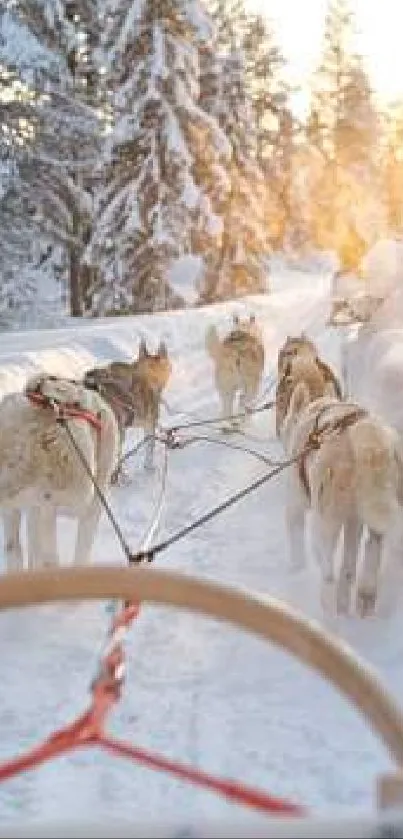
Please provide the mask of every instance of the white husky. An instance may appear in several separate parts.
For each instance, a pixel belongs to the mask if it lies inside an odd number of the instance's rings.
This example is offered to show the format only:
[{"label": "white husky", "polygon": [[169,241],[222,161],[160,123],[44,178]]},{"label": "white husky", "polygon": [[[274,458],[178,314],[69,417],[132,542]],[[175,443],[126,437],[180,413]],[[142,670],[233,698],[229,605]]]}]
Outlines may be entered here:
[{"label": "white husky", "polygon": [[[395,522],[403,496],[403,466],[399,436],[395,430],[357,405],[326,396],[311,402],[305,383],[299,383],[293,392],[282,429],[283,442],[289,455],[293,456],[310,446],[313,433],[319,432],[319,445],[300,458],[288,471],[287,522],[293,566],[301,566],[305,559],[304,546],[306,513],[310,510],[312,515],[312,547],[322,573],[322,602],[325,609],[335,608],[338,613],[347,612],[351,604],[352,588],[356,581],[359,546],[364,527],[368,528],[368,538],[365,545],[362,571],[357,582],[356,603],[358,613],[363,617],[375,611],[382,549],[386,533]],[[344,531],[344,546],[340,571],[336,584],[335,553],[341,531]]]},{"label": "white husky", "polygon": [[[119,431],[113,411],[97,392],[88,390],[81,384],[50,376],[40,376],[28,382],[25,393],[9,394],[0,404],[0,506],[3,516],[7,570],[19,570],[23,565],[20,531],[22,512],[27,511],[28,563],[30,567],[58,564],[56,529],[57,512],[78,518],[78,526],[75,553],[75,564],[88,563],[101,511],[101,503],[78,452],[79,450],[103,494],[107,491],[112,472],[116,465],[119,447]],[[64,409],[68,431],[57,419],[56,406]],[[29,393],[36,403],[27,398]]]},{"label": "white husky", "polygon": [[349,389],[362,404],[381,415],[399,431],[403,438],[403,405],[401,397],[401,387],[403,372],[403,240],[380,240],[368,253],[363,261],[363,273],[369,294],[367,298],[370,304],[365,321],[351,330],[344,340],[343,350],[349,382]]}]

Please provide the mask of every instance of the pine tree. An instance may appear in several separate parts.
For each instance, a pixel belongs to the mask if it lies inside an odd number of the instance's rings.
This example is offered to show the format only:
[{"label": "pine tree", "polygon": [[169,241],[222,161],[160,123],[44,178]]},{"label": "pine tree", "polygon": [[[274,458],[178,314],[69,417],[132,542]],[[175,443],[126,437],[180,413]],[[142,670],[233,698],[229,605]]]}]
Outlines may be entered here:
[{"label": "pine tree", "polygon": [[358,163],[365,163],[371,158],[378,131],[378,116],[373,103],[373,95],[368,75],[361,59],[357,58],[356,63],[352,66],[346,79],[340,100],[338,119],[334,132],[336,149],[340,166],[347,166]]},{"label": "pine tree", "polygon": [[273,151],[281,134],[281,121],[288,109],[290,89],[284,78],[285,60],[266,19],[259,15],[255,15],[246,19],[245,28],[242,39],[242,47],[244,52],[247,89],[251,100],[257,141],[257,158],[260,165],[272,157]]},{"label": "pine tree", "polygon": [[253,122],[250,101],[246,85],[244,55],[241,49],[233,48],[224,59],[222,71],[222,84],[217,112],[220,124],[230,142],[232,151],[230,171],[231,189],[224,211],[224,230],[222,250],[217,278],[218,288],[215,293],[222,297],[230,297],[263,291],[265,286],[262,258],[267,248],[267,239],[264,216],[264,199],[265,195],[263,175],[256,161],[256,134],[253,130]]},{"label": "pine tree", "polygon": [[31,261],[32,242],[37,234],[33,220],[33,212],[27,199],[26,188],[20,171],[25,149],[32,143],[33,123],[32,115],[33,95],[23,80],[24,71],[39,59],[28,40],[26,31],[8,9],[3,7],[0,11],[0,261],[1,267],[0,290],[0,307],[2,326],[8,313],[16,313],[18,301],[31,298],[35,290],[32,275],[28,284],[24,266],[29,266]]},{"label": "pine tree", "polygon": [[94,311],[147,311],[184,304],[167,281],[167,270],[175,259],[221,237],[221,226],[208,189],[228,189],[224,165],[230,151],[228,143],[217,123],[199,105],[199,50],[201,42],[211,37],[211,24],[199,0],[145,0],[142,5],[132,1],[110,9],[105,18],[103,54],[114,122],[108,142],[108,150],[100,175],[96,228],[89,251],[89,257],[102,265],[102,275],[94,299]]},{"label": "pine tree", "polygon": [[232,49],[241,46],[245,31],[247,26],[248,16],[245,7],[245,0],[208,0],[208,4],[215,26],[215,38],[216,46],[220,54],[227,53]]},{"label": "pine tree", "polygon": [[347,0],[330,0],[325,25],[323,58],[317,72],[308,131],[309,140],[315,143],[325,157],[319,178],[316,169],[313,175],[315,183],[311,193],[312,209],[311,228],[316,245],[337,250],[342,268],[355,271],[372,236],[371,228],[382,223],[382,209],[376,206],[380,191],[376,173],[375,154],[378,132],[378,119],[372,96],[371,86],[362,59],[353,51],[354,19]]},{"label": "pine tree", "polygon": [[32,142],[27,145],[24,165],[20,167],[25,183],[38,209],[37,219],[45,235],[53,237],[55,245],[61,245],[66,251],[69,265],[70,307],[72,314],[82,314],[88,281],[87,268],[83,264],[82,257],[91,226],[92,207],[91,188],[91,175],[99,148],[100,135],[98,114],[96,108],[96,84],[93,64],[89,57],[89,39],[93,48],[97,30],[97,0],[67,0],[63,3],[53,0],[16,0],[14,13],[20,25],[25,27],[29,35],[48,58],[41,66],[23,70],[29,85],[35,92],[30,119],[33,130]]},{"label": "pine tree", "polygon": [[312,111],[319,116],[320,134],[322,144],[332,158],[336,158],[338,151],[336,144],[337,140],[336,128],[342,115],[342,109],[345,87],[349,81],[352,67],[355,61],[355,57],[353,49],[354,25],[354,18],[350,7],[349,0],[329,0],[325,20],[322,58],[314,76],[312,102]]}]

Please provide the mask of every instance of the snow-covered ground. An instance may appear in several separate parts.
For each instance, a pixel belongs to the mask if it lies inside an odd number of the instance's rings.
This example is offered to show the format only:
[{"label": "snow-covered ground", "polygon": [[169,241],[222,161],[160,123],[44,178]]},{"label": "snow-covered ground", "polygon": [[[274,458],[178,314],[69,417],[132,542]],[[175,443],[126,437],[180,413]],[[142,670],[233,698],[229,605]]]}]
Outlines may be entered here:
[{"label": "snow-covered ground", "polygon": [[[144,607],[127,643],[128,676],[124,696],[109,728],[125,738],[223,775],[237,778],[300,802],[320,812],[364,811],[373,805],[375,775],[390,766],[386,752],[353,709],[329,685],[282,652],[233,629],[198,617],[161,608]],[[215,321],[223,330],[234,312],[255,312],[263,326],[266,349],[266,386],[270,384],[278,347],[287,335],[306,327],[326,358],[339,365],[339,339],[326,328],[328,277],[289,271],[272,278],[273,294],[202,309],[132,318],[80,323],[55,331],[8,333],[0,337],[0,395],[21,387],[27,375],[41,367],[71,377],[96,361],[132,356],[142,334],[155,346],[162,337],[167,341],[174,365],[163,421],[166,426],[183,418],[214,416],[219,411],[210,362],[203,345],[206,326]],[[109,622],[105,604],[69,604],[0,614],[2,685],[0,708],[0,759],[17,754],[75,716],[87,704],[89,687]],[[196,823],[198,818],[220,818],[225,823],[253,817],[216,797],[97,751],[86,750],[51,763],[0,786],[0,819],[3,830],[16,821],[119,820]],[[284,478],[280,476],[158,557],[157,565],[281,597],[315,619],[323,620],[318,604],[317,575],[313,567],[295,577],[287,568],[283,506]],[[264,465],[249,454],[213,444],[197,443],[181,451],[170,452],[165,505],[159,536],[170,534],[263,472]],[[391,615],[360,623],[353,619],[334,620],[330,627],[378,670],[387,687],[400,699],[403,691],[403,636],[400,610]],[[129,461],[131,484],[111,489],[111,503],[134,550],[150,520],[160,485],[160,472],[144,474],[140,458]],[[249,429],[251,439],[236,442],[278,456],[270,412],[254,416]],[[109,523],[103,518],[94,551],[94,563],[124,562]],[[71,521],[60,522],[64,562],[70,562],[72,542]],[[138,438],[133,432],[128,445]]]}]

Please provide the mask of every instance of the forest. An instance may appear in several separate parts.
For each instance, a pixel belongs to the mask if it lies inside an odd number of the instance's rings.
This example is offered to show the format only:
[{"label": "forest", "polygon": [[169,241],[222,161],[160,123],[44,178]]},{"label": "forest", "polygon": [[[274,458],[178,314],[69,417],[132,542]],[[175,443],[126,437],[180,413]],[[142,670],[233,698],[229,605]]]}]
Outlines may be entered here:
[{"label": "forest", "polygon": [[398,233],[401,225],[403,102],[380,103],[372,89],[364,58],[354,50],[355,18],[349,0],[328,0],[320,61],[312,77],[307,115],[298,116],[293,105],[298,90],[287,81],[286,62],[269,19],[251,13],[244,0],[4,0],[0,12],[0,328],[18,311],[30,312],[56,290],[67,313],[76,317],[96,317],[182,308],[186,303],[170,276],[183,258],[198,266],[195,306],[270,291],[269,259],[274,252],[286,252],[302,257],[322,251],[336,253],[342,268],[355,269],[363,253],[379,236]]}]

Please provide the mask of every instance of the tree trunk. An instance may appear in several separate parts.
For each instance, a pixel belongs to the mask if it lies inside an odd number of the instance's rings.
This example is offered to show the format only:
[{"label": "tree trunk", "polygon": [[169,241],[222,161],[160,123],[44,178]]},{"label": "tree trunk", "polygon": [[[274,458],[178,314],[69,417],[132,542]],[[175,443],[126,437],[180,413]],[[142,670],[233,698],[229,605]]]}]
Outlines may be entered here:
[{"label": "tree trunk", "polygon": [[70,314],[74,317],[78,317],[82,316],[81,274],[81,269],[79,256],[77,246],[71,245],[69,253],[69,282],[70,304]]}]

